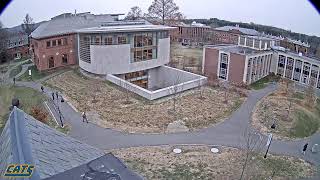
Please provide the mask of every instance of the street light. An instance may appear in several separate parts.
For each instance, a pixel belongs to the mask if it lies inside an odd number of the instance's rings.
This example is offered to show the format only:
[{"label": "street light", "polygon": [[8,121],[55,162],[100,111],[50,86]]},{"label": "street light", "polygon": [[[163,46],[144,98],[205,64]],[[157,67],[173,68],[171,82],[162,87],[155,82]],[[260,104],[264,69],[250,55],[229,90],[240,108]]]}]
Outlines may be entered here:
[{"label": "street light", "polygon": [[[269,150],[272,140],[273,135],[272,134],[271,132],[268,136],[268,140],[266,145],[268,146],[267,150],[264,156],[264,158],[267,158],[267,154]],[[272,126],[271,124],[271,129],[275,129],[276,128],[275,121],[274,119]]]}]

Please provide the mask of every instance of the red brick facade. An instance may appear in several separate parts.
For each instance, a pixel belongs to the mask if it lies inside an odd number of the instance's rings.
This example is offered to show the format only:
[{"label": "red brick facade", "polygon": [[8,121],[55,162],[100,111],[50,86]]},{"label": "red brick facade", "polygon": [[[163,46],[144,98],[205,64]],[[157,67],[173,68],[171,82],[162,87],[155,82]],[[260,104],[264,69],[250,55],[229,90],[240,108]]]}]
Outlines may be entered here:
[{"label": "red brick facade", "polygon": [[301,45],[296,44],[292,42],[290,42],[286,39],[284,39],[280,41],[280,46],[285,48],[288,49],[289,49],[294,52],[298,53],[300,52],[304,54],[308,54],[309,50],[309,48]]},{"label": "red brick facade", "polygon": [[238,44],[238,42],[239,34],[243,34],[239,31],[234,30],[230,31],[226,31],[212,30],[212,35],[211,40],[212,38],[212,44]]},{"label": "red brick facade", "polygon": [[16,59],[14,58],[19,58],[17,57],[18,55],[19,54],[20,54],[20,58],[25,58],[29,57],[29,49],[28,45],[23,45],[25,46],[14,47],[7,50],[7,52],[11,58]]},{"label": "red brick facade", "polygon": [[[228,81],[233,83],[242,84],[243,82],[243,77],[245,66],[245,57],[246,56],[237,54],[231,53],[228,59],[229,66],[228,71]],[[218,75],[219,61],[219,51],[218,49],[210,48],[205,48],[204,61],[204,75],[208,77],[209,81],[212,80],[218,79]]]},{"label": "red brick facade", "polygon": [[215,30],[209,27],[203,27],[183,26],[175,26],[178,27],[170,31],[170,33],[171,41],[178,42],[180,42],[190,44],[194,43],[213,44],[238,44],[238,39],[240,34],[243,34],[239,31],[235,30],[227,31]]},{"label": "red brick facade", "polygon": [[209,41],[210,41],[210,27],[204,27],[186,26],[175,26],[176,28],[170,31],[170,36],[172,41],[176,42],[180,42],[189,44],[196,43],[203,43]]},{"label": "red brick facade", "polygon": [[73,65],[77,63],[77,54],[76,56],[77,51],[75,47],[76,47],[76,35],[74,34],[69,34],[71,35],[66,35],[53,37],[42,39],[32,39],[31,42],[33,50],[33,60],[39,71],[47,70],[65,66],[69,65]]}]

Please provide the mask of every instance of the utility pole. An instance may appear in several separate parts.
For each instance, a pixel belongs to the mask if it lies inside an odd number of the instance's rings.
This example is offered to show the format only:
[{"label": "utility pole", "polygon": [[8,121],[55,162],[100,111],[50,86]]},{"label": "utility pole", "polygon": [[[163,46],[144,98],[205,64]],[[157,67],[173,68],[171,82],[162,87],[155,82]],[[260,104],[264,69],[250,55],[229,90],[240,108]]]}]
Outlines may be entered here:
[{"label": "utility pole", "polygon": [[270,133],[268,137],[268,140],[266,145],[268,146],[267,150],[264,156],[264,158],[267,158],[267,156],[272,140],[272,136],[273,138],[272,133]]}]

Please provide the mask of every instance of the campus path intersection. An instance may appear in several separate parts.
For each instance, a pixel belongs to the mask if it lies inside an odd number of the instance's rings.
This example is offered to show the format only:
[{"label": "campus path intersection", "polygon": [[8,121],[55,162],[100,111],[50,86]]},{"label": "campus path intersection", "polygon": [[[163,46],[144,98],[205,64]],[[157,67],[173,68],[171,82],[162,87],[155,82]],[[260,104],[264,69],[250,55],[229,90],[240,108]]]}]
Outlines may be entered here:
[{"label": "campus path intersection", "polygon": [[[91,123],[83,123],[82,120],[81,113],[76,111],[70,104],[66,102],[62,103],[58,101],[56,103],[60,108],[66,122],[71,126],[70,134],[69,135],[79,140],[102,149],[108,150],[116,148],[121,148],[143,146],[170,145],[185,144],[200,144],[220,146],[228,146],[240,148],[245,148],[246,139],[243,134],[253,127],[250,127],[250,123],[252,112],[256,104],[260,99],[276,90],[277,85],[273,84],[269,84],[267,87],[261,90],[254,91],[250,91],[247,100],[241,105],[239,109],[232,113],[230,117],[223,122],[207,128],[196,131],[182,133],[162,134],[131,134],[122,132],[112,129],[103,128]],[[306,160],[320,167],[320,155],[315,153],[307,152],[305,156],[301,155],[301,150],[304,143],[308,141],[310,146],[316,143],[320,144],[320,134],[315,134],[307,139],[286,141],[278,140],[273,140],[269,152],[274,154],[295,156]],[[40,91],[42,79],[36,82],[16,82],[17,86],[29,87]],[[267,136],[257,133],[256,135],[264,146],[263,151],[267,150],[266,149]],[[45,87],[45,94],[50,98],[53,91],[48,87]]]}]

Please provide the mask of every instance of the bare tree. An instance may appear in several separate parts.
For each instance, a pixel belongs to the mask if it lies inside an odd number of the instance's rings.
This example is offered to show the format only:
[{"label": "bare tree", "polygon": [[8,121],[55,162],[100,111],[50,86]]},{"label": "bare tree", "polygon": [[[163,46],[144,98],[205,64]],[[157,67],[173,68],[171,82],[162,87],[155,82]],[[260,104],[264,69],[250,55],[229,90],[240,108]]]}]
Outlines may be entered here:
[{"label": "bare tree", "polygon": [[286,92],[287,96],[288,104],[287,112],[287,116],[288,122],[290,117],[290,116],[293,103],[293,98],[295,91],[295,86],[293,82],[292,81],[288,81],[287,84],[287,91],[286,89],[287,93]]},{"label": "bare tree", "polygon": [[172,94],[173,105],[173,109],[172,110],[175,116],[176,117],[177,117],[176,114],[177,116],[176,109],[177,99],[178,99],[180,94],[179,91],[183,89],[183,86],[180,85],[181,81],[181,78],[179,73],[177,73],[175,77],[175,78],[172,83],[173,83],[171,87],[169,89],[169,93]]},{"label": "bare tree", "polygon": [[246,169],[247,171],[248,167],[252,162],[252,158],[255,153],[261,151],[262,145],[262,140],[258,132],[254,131],[254,130],[247,127],[247,128],[243,133],[243,137],[245,141],[244,140],[243,148],[245,151],[245,158],[242,169],[241,173],[240,180],[244,179],[248,179],[249,178],[245,178],[245,173],[248,177],[248,173],[246,173]]},{"label": "bare tree", "polygon": [[30,34],[34,31],[35,27],[33,20],[29,15],[30,14],[26,14],[26,15],[21,26],[22,26],[22,28],[24,31],[28,36],[28,45],[29,43],[29,38]]},{"label": "bare tree", "polygon": [[154,0],[148,9],[148,13],[146,15],[147,17],[152,18],[158,18],[161,20],[161,24],[174,24],[175,21],[178,21],[184,18],[181,12],[179,12],[179,7],[172,1],[174,0]]},{"label": "bare tree", "polygon": [[199,97],[200,99],[204,99],[204,95],[203,97],[204,93],[204,89],[203,85],[204,87],[204,82],[203,82],[201,77],[199,77],[198,82],[198,86],[199,90],[198,88],[199,93]]},{"label": "bare tree", "polygon": [[305,91],[305,103],[308,107],[313,108],[315,107],[316,102],[317,98],[314,86],[311,84],[315,84],[311,82],[313,80],[310,80],[309,84],[306,90]]},{"label": "bare tree", "polygon": [[9,58],[9,56],[7,52],[8,42],[8,35],[9,35],[6,29],[4,28],[2,23],[0,21],[0,63],[7,62]]},{"label": "bare tree", "polygon": [[127,20],[137,20],[141,18],[142,16],[142,10],[139,8],[141,7],[135,6],[131,8],[127,15],[124,19]]}]

